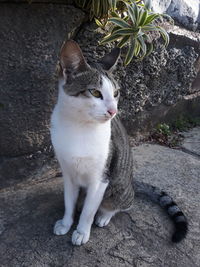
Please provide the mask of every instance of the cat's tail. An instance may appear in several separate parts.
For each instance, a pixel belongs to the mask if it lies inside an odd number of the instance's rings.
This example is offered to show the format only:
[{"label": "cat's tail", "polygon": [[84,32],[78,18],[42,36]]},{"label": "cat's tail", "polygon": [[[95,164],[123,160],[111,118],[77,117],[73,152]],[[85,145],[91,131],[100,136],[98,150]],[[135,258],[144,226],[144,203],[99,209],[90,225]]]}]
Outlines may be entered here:
[{"label": "cat's tail", "polygon": [[179,207],[178,206],[168,194],[160,189],[151,185],[150,184],[137,181],[134,181],[134,187],[136,196],[144,195],[151,199],[153,202],[158,203],[161,207],[165,209],[173,222],[175,227],[175,231],[173,235],[172,236],[172,242],[179,242],[186,237],[188,230],[188,223],[186,217]]}]

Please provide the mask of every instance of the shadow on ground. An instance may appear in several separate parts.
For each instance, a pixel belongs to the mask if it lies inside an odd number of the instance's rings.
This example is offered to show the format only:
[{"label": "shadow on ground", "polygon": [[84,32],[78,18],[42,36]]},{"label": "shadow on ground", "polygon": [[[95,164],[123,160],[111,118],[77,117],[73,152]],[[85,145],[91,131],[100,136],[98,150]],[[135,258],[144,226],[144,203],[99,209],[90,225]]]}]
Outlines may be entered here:
[{"label": "shadow on ground", "polygon": [[[71,245],[71,238],[72,230],[65,236],[53,236],[53,226],[55,221],[62,217],[64,209],[63,203],[62,178],[49,178],[25,183],[0,191],[0,217],[1,221],[0,228],[0,241],[1,245],[0,256],[1,261],[0,266],[78,266],[130,266],[173,267],[177,266],[186,267],[200,266],[200,210],[199,206],[200,192],[200,151],[196,151],[195,155],[189,154],[181,150],[174,150],[156,145],[144,144],[133,148],[133,152],[135,164],[135,179],[149,182],[165,189],[173,196],[189,218],[190,230],[186,239],[179,244],[172,244],[170,240],[173,229],[172,225],[165,213],[156,205],[142,199],[136,199],[133,211],[116,215],[108,226],[104,228],[93,226],[90,241],[82,247],[75,247]],[[198,137],[195,131],[195,142],[200,142]],[[187,144],[187,134],[185,140]]]}]

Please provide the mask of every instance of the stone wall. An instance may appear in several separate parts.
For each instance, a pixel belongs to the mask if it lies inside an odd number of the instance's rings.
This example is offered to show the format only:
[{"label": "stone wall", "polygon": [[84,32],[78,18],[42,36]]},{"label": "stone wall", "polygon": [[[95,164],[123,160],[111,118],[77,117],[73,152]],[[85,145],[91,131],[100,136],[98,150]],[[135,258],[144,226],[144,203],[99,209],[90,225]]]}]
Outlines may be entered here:
[{"label": "stone wall", "polygon": [[199,29],[200,31],[200,1],[198,0],[152,0],[152,6],[154,11],[160,13],[165,13],[169,15],[174,19],[185,27],[191,30],[194,30]]},{"label": "stone wall", "polygon": [[0,48],[1,46],[0,55],[0,100],[1,104],[0,115],[1,130],[0,151],[0,156],[18,156],[24,154],[36,152],[49,144],[48,128],[50,115],[55,98],[55,90],[54,75],[58,52],[64,39],[66,39],[68,34],[74,31],[82,22],[84,15],[81,11],[71,6],[47,4],[34,4],[30,5],[26,4],[14,4],[10,5],[6,4],[1,4],[0,9]]},{"label": "stone wall", "polygon": [[9,185],[13,181],[23,179],[34,175],[44,164],[45,158],[50,155],[51,150],[50,146],[49,125],[51,112],[56,99],[57,93],[54,76],[58,52],[64,40],[75,33],[83,21],[85,14],[72,6],[62,4],[24,3],[0,3],[0,182],[4,185]]},{"label": "stone wall", "polygon": [[[94,23],[83,23],[85,16],[83,12],[73,6],[54,1],[51,1],[57,4],[34,1],[31,5],[20,1],[11,1],[15,3],[0,2],[0,116],[0,187],[12,185],[24,179],[34,179],[38,174],[42,175],[47,172],[54,176],[56,172],[51,172],[54,162],[50,140],[49,131],[50,116],[57,94],[54,76],[58,53],[62,43],[69,35],[74,37],[80,45],[86,58],[90,61],[94,61],[101,57],[113,47],[111,45],[99,46],[98,41],[105,34],[96,28]],[[199,33],[190,32],[177,26],[170,33],[171,41],[169,47],[165,50],[158,42],[154,52],[142,62],[133,62],[125,69],[120,59],[116,72],[116,77],[121,83],[120,115],[130,134],[137,136],[149,132],[151,128],[161,121],[183,113],[183,108],[177,109],[177,105],[184,108],[188,107],[188,112],[200,115],[200,108],[198,104],[200,85],[200,62],[199,58],[200,50],[199,44],[200,40]],[[191,104],[179,105],[183,102]],[[190,102],[186,101],[189,96]]]},{"label": "stone wall", "polygon": [[[170,30],[171,43],[166,50],[160,42],[157,43],[155,51],[141,62],[132,61],[125,69],[121,60],[118,65],[115,76],[121,85],[120,115],[129,133],[136,136],[148,134],[153,127],[160,122],[164,121],[169,119],[168,112],[172,112],[173,108],[176,108],[176,104],[186,96],[193,95],[192,99],[196,102],[197,92],[200,92],[199,76],[200,70],[199,62],[200,48],[199,44],[200,40],[200,33],[191,32],[177,26]],[[84,53],[89,61],[96,60],[113,47],[111,45],[99,46],[98,42],[102,37],[102,31],[97,29],[94,23],[83,27],[76,36],[75,38],[81,46]],[[191,105],[195,108],[190,110],[190,115],[200,115],[200,105]],[[125,51],[122,49],[122,59]],[[180,112],[177,116],[181,115],[183,111],[179,110]],[[175,113],[171,119],[176,119]]]}]

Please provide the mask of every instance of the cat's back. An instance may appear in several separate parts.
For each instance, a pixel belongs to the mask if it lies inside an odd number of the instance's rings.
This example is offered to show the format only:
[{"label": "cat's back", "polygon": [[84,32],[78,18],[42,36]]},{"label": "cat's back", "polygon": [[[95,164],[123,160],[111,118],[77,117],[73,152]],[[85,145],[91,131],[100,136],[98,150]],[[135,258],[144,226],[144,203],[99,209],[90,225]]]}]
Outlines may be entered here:
[{"label": "cat's back", "polygon": [[111,151],[108,163],[108,170],[109,170],[108,174],[110,182],[105,194],[105,199],[112,199],[113,207],[118,208],[122,210],[127,210],[133,205],[134,201],[134,190],[132,182],[133,176],[133,160],[131,151],[129,143],[129,139],[126,131],[118,116],[116,116],[112,121],[112,136],[111,141],[112,139],[111,145],[112,143]]}]

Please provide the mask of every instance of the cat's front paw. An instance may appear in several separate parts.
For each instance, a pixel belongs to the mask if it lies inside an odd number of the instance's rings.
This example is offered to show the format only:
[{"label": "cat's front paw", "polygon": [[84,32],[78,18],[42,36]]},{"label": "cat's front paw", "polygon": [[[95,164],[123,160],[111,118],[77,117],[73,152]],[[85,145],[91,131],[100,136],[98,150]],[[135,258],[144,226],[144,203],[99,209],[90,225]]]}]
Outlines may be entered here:
[{"label": "cat's front paw", "polygon": [[77,230],[75,230],[72,235],[72,243],[73,245],[77,245],[79,246],[86,243],[87,242],[88,242],[90,236],[90,232],[80,232]]},{"label": "cat's front paw", "polygon": [[64,225],[63,220],[59,220],[55,223],[54,230],[54,234],[59,235],[65,235],[69,230],[71,226],[72,225],[66,224],[65,223]]}]

